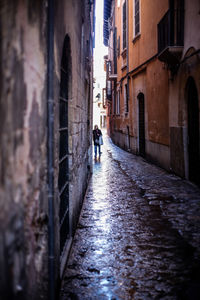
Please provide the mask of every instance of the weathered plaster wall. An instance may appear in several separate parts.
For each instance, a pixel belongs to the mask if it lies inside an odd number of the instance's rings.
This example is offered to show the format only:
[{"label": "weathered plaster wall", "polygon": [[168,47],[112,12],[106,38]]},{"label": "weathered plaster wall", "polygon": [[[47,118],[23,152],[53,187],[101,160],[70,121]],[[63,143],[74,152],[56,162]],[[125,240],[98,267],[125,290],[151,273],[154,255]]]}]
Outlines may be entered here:
[{"label": "weathered plaster wall", "polygon": [[[146,145],[145,149],[147,158],[153,161],[183,177],[189,178],[188,121],[188,103],[186,87],[189,78],[193,78],[197,91],[197,95],[200,107],[200,43],[199,26],[200,28],[200,4],[198,0],[191,1],[185,0],[184,17],[184,45],[180,65],[176,74],[171,73],[167,64],[160,62],[156,56],[158,51],[158,41],[157,26],[169,8],[169,1],[153,1],[148,0],[140,1],[140,31],[136,37],[134,34],[134,1],[127,0],[128,10],[128,48],[122,53],[122,5],[124,1],[120,1],[115,0],[115,25],[117,28],[117,38],[120,38],[120,54],[117,61],[118,72],[117,85],[122,90],[120,102],[120,115],[112,114],[109,119],[110,127],[110,134],[114,141],[123,148],[128,149],[127,142],[127,126],[129,126],[130,138],[129,136],[131,152],[138,153],[139,144],[138,141],[138,103],[137,96],[140,92],[144,94],[145,106],[145,141]],[[129,111],[127,115],[125,112],[124,85],[127,81],[126,71],[130,73],[131,83],[129,86]],[[123,63],[123,57],[128,56],[129,65],[127,69],[122,67]],[[111,44],[110,53],[114,52]]]},{"label": "weathered plaster wall", "polygon": [[169,85],[168,72],[164,66],[160,61],[156,59],[156,60],[149,64],[147,68],[147,72],[146,85],[147,83],[146,91],[147,89],[146,95],[147,103],[148,125],[148,133],[147,137],[151,142],[167,145],[169,145],[169,106],[168,102],[169,92]]},{"label": "weathered plaster wall", "polygon": [[157,53],[157,24],[161,19],[168,9],[168,1],[166,0],[162,1],[158,0],[153,1],[147,0],[140,1],[140,33],[136,38],[134,35],[134,19],[133,10],[134,12],[133,5],[134,1],[129,1],[129,60],[129,71],[135,68],[153,56]]},{"label": "weathered plaster wall", "polygon": [[185,26],[184,33],[184,46],[183,57],[190,47],[195,47],[193,48],[198,49],[200,45],[200,37],[199,33],[200,23],[200,4],[198,0],[192,0],[194,1],[186,0],[185,1],[185,17],[184,28]]},{"label": "weathered plaster wall", "polygon": [[1,155],[0,162],[0,223],[1,239],[0,246],[1,250],[0,263],[5,272],[1,272],[1,294],[13,299],[21,294],[21,297],[29,297],[34,292],[34,296],[30,299],[40,299],[38,295],[45,293],[45,282],[47,278],[47,268],[45,268],[47,253],[47,204],[45,196],[46,190],[46,99],[45,95],[46,69],[46,40],[45,36],[46,26],[46,7],[43,1],[32,4],[24,1],[1,1],[0,10],[0,51],[1,55],[0,74],[0,117],[1,121],[0,142],[0,151]]},{"label": "weathered plaster wall", "polygon": [[[47,29],[47,1],[2,1],[0,3],[0,118],[1,122],[0,135],[0,285],[0,293],[3,299],[47,299],[48,287],[48,202],[47,179]],[[54,173],[55,243],[55,280],[57,285],[60,274],[60,243],[59,210],[60,206],[58,186],[59,156],[59,114],[60,70],[64,39],[67,33],[71,39],[72,67],[72,81],[70,91],[68,119],[69,141],[70,214],[70,235],[73,236],[90,174],[91,170],[92,154],[91,140],[92,124],[92,40],[91,30],[92,14],[89,9],[89,1],[63,1],[54,2],[54,30],[55,34],[54,45],[55,68],[53,85],[54,86]]]},{"label": "weathered plaster wall", "polygon": [[[134,37],[134,12],[133,1],[127,1],[128,9],[128,38],[127,45],[128,67],[122,70],[123,61],[122,56],[122,39],[123,39],[121,27],[122,13],[122,0],[120,6],[117,5],[119,1],[115,1],[115,25],[117,28],[117,34],[120,39],[120,54],[118,58],[118,82],[121,87],[120,110],[120,116],[112,115],[113,132],[111,134],[112,138],[122,147],[135,153],[139,153],[139,132],[138,123],[139,115],[138,97],[139,93],[144,93],[145,109],[145,128],[146,152],[146,157],[165,167],[169,168],[169,115],[168,96],[169,92],[168,71],[166,67],[154,56],[157,54],[157,25],[160,20],[168,9],[168,1],[157,1],[151,2],[147,0],[145,1],[140,1],[140,33]],[[124,85],[129,81],[129,112],[125,113]],[[125,78],[126,72],[131,72],[129,79]],[[129,141],[128,138],[128,127],[129,129]]]}]

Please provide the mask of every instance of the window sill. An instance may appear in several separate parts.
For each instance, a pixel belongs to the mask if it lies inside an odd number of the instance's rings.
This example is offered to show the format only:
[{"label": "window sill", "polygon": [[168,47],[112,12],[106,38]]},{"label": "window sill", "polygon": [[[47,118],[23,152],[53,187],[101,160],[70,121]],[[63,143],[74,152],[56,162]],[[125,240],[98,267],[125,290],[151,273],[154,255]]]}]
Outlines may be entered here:
[{"label": "window sill", "polygon": [[121,69],[121,70],[125,70],[123,69],[127,68],[127,64],[126,64],[122,66]]},{"label": "window sill", "polygon": [[121,55],[122,57],[126,56],[127,48],[124,48],[122,52],[121,51]]},{"label": "window sill", "polygon": [[133,38],[132,43],[135,44],[137,40],[139,40],[141,36],[141,33],[139,33]]}]

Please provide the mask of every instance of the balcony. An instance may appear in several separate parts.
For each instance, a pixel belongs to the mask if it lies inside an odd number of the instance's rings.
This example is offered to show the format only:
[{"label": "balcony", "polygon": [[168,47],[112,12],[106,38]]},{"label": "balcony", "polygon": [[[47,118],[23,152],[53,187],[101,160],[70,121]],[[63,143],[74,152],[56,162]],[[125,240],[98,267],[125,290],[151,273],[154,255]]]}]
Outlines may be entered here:
[{"label": "balcony", "polygon": [[171,66],[177,65],[180,61],[183,49],[184,43],[184,10],[182,9],[169,9],[162,19],[161,20],[158,25],[158,56],[159,60],[164,62]]}]

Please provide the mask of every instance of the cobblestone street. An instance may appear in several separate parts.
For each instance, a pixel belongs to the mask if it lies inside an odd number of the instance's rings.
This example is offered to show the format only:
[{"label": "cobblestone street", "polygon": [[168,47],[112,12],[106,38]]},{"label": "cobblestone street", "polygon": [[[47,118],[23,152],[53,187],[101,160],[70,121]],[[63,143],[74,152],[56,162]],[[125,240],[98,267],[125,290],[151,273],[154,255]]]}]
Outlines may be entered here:
[{"label": "cobblestone street", "polygon": [[103,153],[100,161],[94,161],[93,174],[84,203],[80,219],[63,279],[61,289],[60,300],[69,299],[91,300],[98,299],[133,299],[137,300],[148,299],[200,299],[200,189],[193,184],[168,173],[162,169],[147,162],[142,158],[122,150],[114,145],[104,133],[104,144],[102,148]]}]

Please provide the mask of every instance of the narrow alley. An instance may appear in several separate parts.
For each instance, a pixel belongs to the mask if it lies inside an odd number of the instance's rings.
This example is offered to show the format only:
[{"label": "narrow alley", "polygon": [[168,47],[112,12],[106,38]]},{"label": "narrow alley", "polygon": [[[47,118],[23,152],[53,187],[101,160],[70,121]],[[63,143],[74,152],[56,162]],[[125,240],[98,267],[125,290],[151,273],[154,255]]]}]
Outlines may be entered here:
[{"label": "narrow alley", "polygon": [[113,144],[104,131],[104,138],[103,153],[100,161],[94,162],[93,167],[93,173],[83,205],[81,214],[62,282],[60,300],[73,299],[87,300],[116,299],[146,299],[200,299],[200,266],[199,262],[200,246],[200,189],[191,183],[167,172],[160,168],[148,163],[142,158],[122,150]]},{"label": "narrow alley", "polygon": [[[130,300],[200,300],[200,294],[200,31],[200,0],[58,0],[25,1],[21,0],[0,0],[0,218],[0,300]],[[94,161],[94,151],[101,143],[101,130],[104,138],[101,160]]]}]

